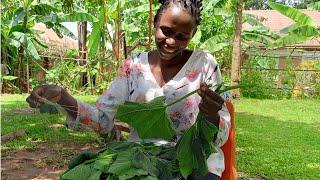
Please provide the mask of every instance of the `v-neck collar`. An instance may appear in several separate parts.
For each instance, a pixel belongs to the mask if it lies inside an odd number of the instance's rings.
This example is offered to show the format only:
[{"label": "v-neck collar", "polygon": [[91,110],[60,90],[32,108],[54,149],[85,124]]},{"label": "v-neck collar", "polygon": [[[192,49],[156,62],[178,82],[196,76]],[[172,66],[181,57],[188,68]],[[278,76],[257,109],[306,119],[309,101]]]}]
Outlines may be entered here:
[{"label": "v-neck collar", "polygon": [[147,62],[144,63],[147,65],[147,68],[146,68],[151,75],[152,79],[155,83],[157,86],[157,88],[161,88],[161,89],[167,85],[172,81],[176,79],[180,76],[181,76],[181,73],[183,73],[187,67],[188,67],[192,60],[195,53],[196,53],[194,50],[187,61],[178,72],[174,75],[172,79],[171,79],[166,83],[162,86],[160,86],[155,77],[153,73],[152,72],[151,67],[149,63],[149,58],[148,56],[149,52],[145,52],[143,53],[144,57],[145,58],[141,58],[143,59]]}]

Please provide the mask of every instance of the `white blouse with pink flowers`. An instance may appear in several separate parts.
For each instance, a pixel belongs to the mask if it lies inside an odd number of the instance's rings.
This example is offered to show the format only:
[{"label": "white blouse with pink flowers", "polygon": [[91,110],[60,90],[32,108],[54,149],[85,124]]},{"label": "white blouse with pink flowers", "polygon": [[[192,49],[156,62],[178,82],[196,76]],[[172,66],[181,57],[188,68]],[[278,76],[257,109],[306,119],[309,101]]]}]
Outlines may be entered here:
[{"label": "white blouse with pink flowers", "polygon": [[[68,118],[65,124],[70,128],[78,130],[92,129],[100,133],[111,131],[114,124],[114,117],[117,105],[122,104],[126,101],[141,102],[147,102],[159,96],[166,96],[166,103],[170,103],[188,93],[199,88],[201,82],[214,85],[221,83],[221,74],[217,63],[211,54],[200,51],[194,51],[189,59],[178,73],[168,82],[164,86],[160,87],[151,71],[148,61],[148,53],[144,52],[125,60],[119,68],[118,74],[107,91],[100,96],[95,105],[86,104],[78,101],[78,115],[76,119]],[[168,107],[166,111],[168,116],[172,121],[176,129],[176,138],[172,141],[177,141],[184,131],[194,124],[199,110],[198,106],[201,100],[199,94],[195,94],[172,106]],[[219,112],[220,118],[219,130],[215,141],[217,153],[211,154],[207,160],[208,167],[208,171],[220,176],[224,170],[224,156],[220,147],[227,141],[230,127],[230,115],[225,105]],[[138,134],[133,128],[128,139],[135,142],[139,140]]]}]

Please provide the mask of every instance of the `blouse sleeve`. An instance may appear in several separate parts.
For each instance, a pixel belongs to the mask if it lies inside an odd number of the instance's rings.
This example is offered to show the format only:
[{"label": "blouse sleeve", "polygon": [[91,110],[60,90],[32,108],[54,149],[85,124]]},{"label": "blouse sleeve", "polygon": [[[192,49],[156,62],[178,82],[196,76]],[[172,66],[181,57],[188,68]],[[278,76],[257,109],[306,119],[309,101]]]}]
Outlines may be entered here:
[{"label": "blouse sleeve", "polygon": [[[220,147],[225,144],[228,138],[229,134],[229,130],[231,126],[231,119],[230,114],[227,108],[225,103],[224,103],[221,110],[218,112],[220,116],[219,130],[218,131],[217,137],[215,143]],[[213,90],[217,89],[215,85],[222,83],[222,78],[219,66],[213,56],[209,54],[207,54],[207,58],[209,59],[208,67],[206,69],[206,75],[204,80],[206,84],[212,84],[212,90]],[[221,94],[222,97],[225,98],[224,94]]]},{"label": "blouse sleeve", "polygon": [[79,101],[77,101],[78,105],[78,112],[76,120],[70,117],[67,117],[66,124],[67,127],[74,130],[93,130],[98,133],[105,133],[111,131],[114,125],[114,117],[117,109],[117,105],[122,104],[128,99],[129,95],[129,89],[128,82],[131,69],[132,59],[126,59],[122,64],[119,69],[117,75],[111,84],[108,90],[101,95],[93,106]]}]

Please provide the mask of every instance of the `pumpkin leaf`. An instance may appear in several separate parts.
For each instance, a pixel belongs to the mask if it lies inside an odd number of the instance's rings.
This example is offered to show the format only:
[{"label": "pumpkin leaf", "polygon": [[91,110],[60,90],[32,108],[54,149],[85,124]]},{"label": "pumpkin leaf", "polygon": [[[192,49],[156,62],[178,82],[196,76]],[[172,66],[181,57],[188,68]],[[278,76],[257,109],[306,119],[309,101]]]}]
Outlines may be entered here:
[{"label": "pumpkin leaf", "polygon": [[156,98],[148,103],[138,103],[126,101],[124,104],[119,106],[116,114],[115,118],[121,121],[128,123],[132,127],[136,129],[138,133],[140,138],[160,138],[168,140],[171,139],[174,134],[173,126],[166,113],[166,106],[164,102],[165,98],[164,95]]}]

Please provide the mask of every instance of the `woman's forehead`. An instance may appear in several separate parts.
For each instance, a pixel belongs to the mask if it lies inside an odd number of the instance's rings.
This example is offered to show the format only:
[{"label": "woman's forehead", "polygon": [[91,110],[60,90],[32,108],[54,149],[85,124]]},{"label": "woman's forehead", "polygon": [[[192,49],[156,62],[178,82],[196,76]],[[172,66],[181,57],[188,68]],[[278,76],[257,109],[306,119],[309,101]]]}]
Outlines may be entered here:
[{"label": "woman's forehead", "polygon": [[194,17],[182,8],[178,6],[173,5],[164,11],[161,15],[159,23],[160,26],[177,27],[182,27],[188,29],[194,29],[195,27],[196,26]]}]

